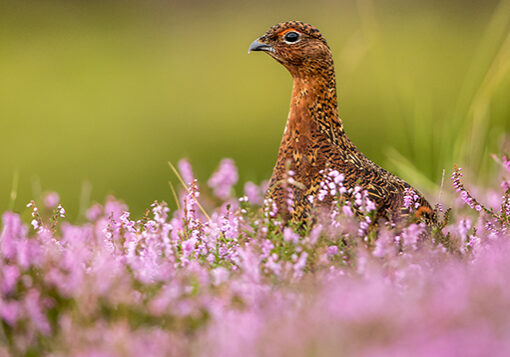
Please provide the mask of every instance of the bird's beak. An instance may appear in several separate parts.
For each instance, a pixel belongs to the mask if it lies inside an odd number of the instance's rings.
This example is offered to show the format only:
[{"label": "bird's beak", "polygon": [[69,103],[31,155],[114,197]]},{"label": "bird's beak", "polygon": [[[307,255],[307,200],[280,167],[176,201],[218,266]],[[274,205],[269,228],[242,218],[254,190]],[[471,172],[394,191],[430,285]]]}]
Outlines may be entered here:
[{"label": "bird's beak", "polygon": [[257,51],[274,52],[274,48],[271,45],[260,42],[259,43],[259,39],[253,41],[250,46],[248,50],[248,54],[249,53],[252,51]]}]

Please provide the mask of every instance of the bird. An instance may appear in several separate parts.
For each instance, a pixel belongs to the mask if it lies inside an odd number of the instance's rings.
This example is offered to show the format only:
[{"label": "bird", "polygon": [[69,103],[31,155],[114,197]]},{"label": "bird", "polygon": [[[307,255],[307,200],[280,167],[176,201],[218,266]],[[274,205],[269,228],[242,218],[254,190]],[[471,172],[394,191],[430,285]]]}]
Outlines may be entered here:
[{"label": "bird", "polygon": [[[352,142],[346,134],[338,111],[336,82],[334,64],[331,50],[322,34],[315,26],[299,21],[287,21],[273,26],[263,35],[251,43],[248,52],[259,51],[264,52],[281,64],[290,72],[293,82],[289,113],[275,166],[266,193],[267,202],[273,202],[286,222],[302,225],[310,219],[312,213],[319,203],[316,198],[329,173],[334,171],[343,176],[344,199],[352,199],[353,193],[363,189],[375,206],[376,220],[396,221],[407,217],[414,216],[423,221],[430,222],[434,216],[433,210],[423,195],[400,178],[384,169],[366,157]],[[405,197],[411,191],[414,199],[411,207],[406,207]],[[289,208],[289,195],[292,200]]]}]

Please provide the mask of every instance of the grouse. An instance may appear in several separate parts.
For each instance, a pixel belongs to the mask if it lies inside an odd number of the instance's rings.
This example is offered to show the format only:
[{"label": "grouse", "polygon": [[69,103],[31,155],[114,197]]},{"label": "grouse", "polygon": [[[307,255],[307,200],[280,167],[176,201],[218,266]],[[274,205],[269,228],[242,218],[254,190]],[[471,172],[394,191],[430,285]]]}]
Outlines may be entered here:
[{"label": "grouse", "polygon": [[[266,197],[276,203],[285,220],[300,224],[307,220],[318,200],[314,200],[328,172],[336,171],[343,176],[344,195],[346,199],[359,189],[366,190],[370,199],[375,205],[377,220],[382,219],[397,220],[410,215],[410,210],[404,202],[407,193],[412,192],[415,199],[413,203],[414,214],[421,220],[429,221],[433,214],[431,207],[424,197],[407,183],[374,163],[358,150],[345,133],[338,111],[334,65],[331,51],[326,41],[317,28],[299,21],[290,21],[275,25],[250,45],[249,51],[263,51],[278,61],[289,71],[293,78],[293,85],[290,109],[277,160],[269,185]],[[289,209],[288,185],[289,171],[292,176],[292,209]]]}]

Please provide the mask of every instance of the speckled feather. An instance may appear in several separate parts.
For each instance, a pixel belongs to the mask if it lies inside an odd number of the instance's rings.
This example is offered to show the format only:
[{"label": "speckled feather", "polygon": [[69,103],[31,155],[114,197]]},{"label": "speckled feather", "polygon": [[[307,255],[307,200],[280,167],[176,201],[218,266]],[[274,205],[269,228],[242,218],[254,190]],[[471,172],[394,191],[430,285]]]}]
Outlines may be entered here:
[{"label": "speckled feather", "polygon": [[[293,89],[288,119],[280,147],[277,160],[270,182],[266,197],[274,200],[285,218],[297,223],[303,222],[309,215],[313,207],[307,196],[316,196],[326,168],[336,170],[345,176],[344,186],[348,189],[360,186],[369,193],[369,198],[376,203],[378,218],[398,219],[409,214],[408,210],[403,207],[404,190],[412,187],[401,179],[377,165],[360,152],[347,136],[344,131],[342,122],[338,114],[335,73],[332,55],[326,41],[317,28],[299,21],[291,21],[270,27],[267,33],[258,39],[259,43],[271,46],[266,52],[287,68],[293,77]],[[294,210],[289,210],[287,206],[287,174],[290,169],[295,173],[293,177],[297,184],[292,186],[294,197]],[[433,213],[429,204],[415,189],[419,196],[418,202],[420,206],[417,211],[425,221],[431,221]],[[299,34],[299,41],[287,44],[282,37],[291,30]]]}]

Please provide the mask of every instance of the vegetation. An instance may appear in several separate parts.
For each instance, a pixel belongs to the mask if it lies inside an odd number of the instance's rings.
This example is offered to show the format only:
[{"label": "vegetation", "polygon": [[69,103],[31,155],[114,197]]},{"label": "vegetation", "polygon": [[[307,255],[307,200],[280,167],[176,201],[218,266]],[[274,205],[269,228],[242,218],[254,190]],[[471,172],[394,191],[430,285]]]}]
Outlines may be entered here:
[{"label": "vegetation", "polygon": [[[154,202],[141,219],[133,220],[125,204],[110,197],[104,205],[95,204],[87,210],[85,223],[76,226],[65,221],[65,212],[56,193],[48,193],[41,203],[30,202],[24,215],[32,223],[24,224],[20,214],[4,212],[0,245],[0,329],[1,353],[15,355],[45,355],[158,356],[265,355],[326,356],[340,352],[344,355],[432,355],[473,354],[506,355],[510,350],[508,335],[510,290],[506,278],[510,272],[510,159],[502,157],[502,186],[484,193],[488,203],[484,205],[474,198],[461,181],[460,168],[453,171],[452,180],[459,198],[452,212],[438,206],[439,223],[431,227],[411,222],[370,224],[375,209],[361,190],[349,203],[340,199],[325,213],[316,212],[315,225],[293,229],[282,224],[272,203],[261,199],[262,188],[252,183],[245,185],[245,195],[238,199],[231,196],[232,186],[237,180],[237,171],[231,160],[224,160],[209,181],[217,207],[206,212],[200,202],[206,201],[187,161],[180,161],[180,176],[187,185],[178,198],[178,209],[170,213],[165,202]],[[332,172],[315,199],[325,195],[339,196],[342,187],[340,174]],[[353,216],[353,205],[364,212],[360,217]],[[411,194],[406,206],[413,208]]]},{"label": "vegetation", "polygon": [[194,164],[197,177],[203,182],[221,158],[230,156],[237,163],[241,181],[262,181],[271,175],[288,112],[291,84],[290,75],[272,60],[247,54],[248,45],[271,25],[293,18],[317,25],[333,50],[337,76],[340,111],[348,137],[372,160],[389,169],[428,196],[438,191],[443,172],[457,164],[471,171],[474,182],[486,186],[495,173],[489,154],[499,152],[503,133],[510,133],[509,16],[510,1],[490,0],[485,2],[384,0],[334,1],[320,0],[311,7],[309,1],[233,2],[185,2],[141,1],[103,2],[6,0],[0,6],[0,114],[0,188],[0,210],[7,210],[12,179],[18,173],[18,199],[13,206],[17,211],[44,189],[57,190],[72,219],[84,219],[80,198],[102,201],[109,193],[124,199],[138,216],[154,199],[165,200],[175,209],[167,182],[169,177],[166,162],[186,157]]}]

